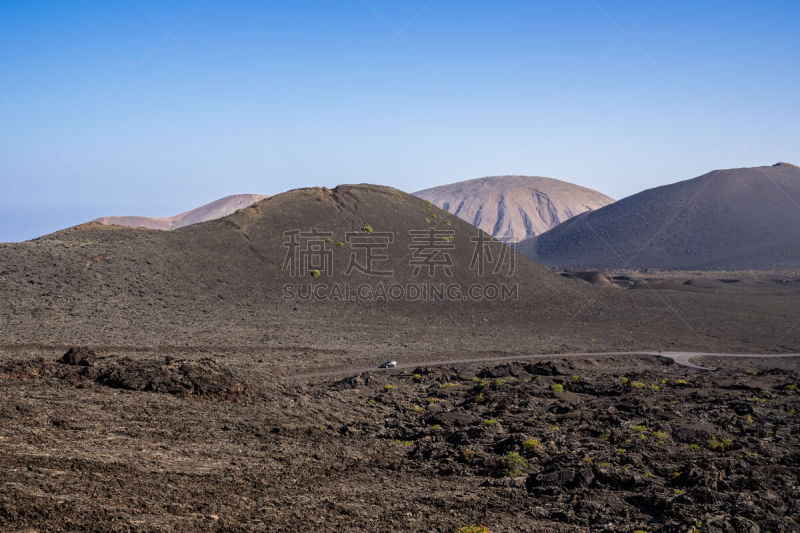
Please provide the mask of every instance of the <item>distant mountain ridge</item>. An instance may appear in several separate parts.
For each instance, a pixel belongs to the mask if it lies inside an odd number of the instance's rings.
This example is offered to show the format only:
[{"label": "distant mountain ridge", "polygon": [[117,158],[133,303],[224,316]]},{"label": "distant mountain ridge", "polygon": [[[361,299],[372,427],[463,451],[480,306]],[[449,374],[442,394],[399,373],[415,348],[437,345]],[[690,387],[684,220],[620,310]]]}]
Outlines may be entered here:
[{"label": "distant mountain ridge", "polygon": [[613,202],[612,198],[591,189],[556,179],[532,176],[508,175],[473,179],[417,191],[414,195],[426,200],[476,226],[500,240],[508,242],[515,242],[540,234],[561,223],[579,214],[600,208]]},{"label": "distant mountain ridge", "polygon": [[544,266],[571,269],[602,269],[647,268],[667,270],[699,269],[792,269],[800,267],[800,168],[787,162],[770,166],[717,170],[695,178],[647,190],[623,199],[596,211],[580,215],[543,234],[519,243],[517,250]]},{"label": "distant mountain ridge", "polygon": [[238,209],[242,209],[268,197],[258,194],[238,194],[224,197],[192,210],[170,217],[117,216],[110,216],[98,218],[92,221],[107,225],[114,225],[171,231],[192,224],[221,218],[235,212]]}]

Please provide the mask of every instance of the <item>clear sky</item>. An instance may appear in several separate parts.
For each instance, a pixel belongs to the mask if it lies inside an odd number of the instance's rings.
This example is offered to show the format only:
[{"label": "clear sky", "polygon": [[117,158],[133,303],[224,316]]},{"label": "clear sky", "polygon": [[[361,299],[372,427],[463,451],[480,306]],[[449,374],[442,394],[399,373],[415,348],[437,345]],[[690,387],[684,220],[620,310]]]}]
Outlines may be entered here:
[{"label": "clear sky", "polygon": [[360,182],[389,184],[408,191],[480,176],[516,173],[554,177],[591,187],[617,198],[721,168],[800,161],[800,1],[607,0],[487,1],[406,0],[268,1],[176,0],[0,1],[0,241],[24,239],[106,214],[171,215],[234,192],[273,194],[295,187]]}]

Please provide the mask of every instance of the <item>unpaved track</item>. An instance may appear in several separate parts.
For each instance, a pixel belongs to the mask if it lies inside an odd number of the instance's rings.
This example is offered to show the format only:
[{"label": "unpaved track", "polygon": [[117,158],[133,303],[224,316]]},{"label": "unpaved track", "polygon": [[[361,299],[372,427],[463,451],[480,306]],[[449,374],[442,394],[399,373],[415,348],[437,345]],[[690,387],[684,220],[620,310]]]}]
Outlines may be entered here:
[{"label": "unpaved track", "polygon": [[559,358],[602,357],[636,355],[661,357],[669,359],[680,366],[704,370],[714,370],[714,369],[697,365],[691,362],[692,358],[703,357],[768,358],[800,357],[800,353],[766,354],[743,354],[692,352],[628,351],[630,352],[580,352],[503,356],[440,360],[400,364],[394,369],[382,369],[375,367],[363,367],[311,373],[288,376],[291,380],[309,379],[350,375],[368,372],[375,372],[411,369],[422,367],[445,366],[478,363],[493,363],[509,361],[520,361],[536,359]]}]

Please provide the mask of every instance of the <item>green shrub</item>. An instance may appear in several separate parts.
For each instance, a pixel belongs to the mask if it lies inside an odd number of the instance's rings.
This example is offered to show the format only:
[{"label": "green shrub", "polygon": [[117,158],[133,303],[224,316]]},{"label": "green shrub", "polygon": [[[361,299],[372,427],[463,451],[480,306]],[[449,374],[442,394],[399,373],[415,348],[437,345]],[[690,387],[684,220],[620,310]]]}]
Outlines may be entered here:
[{"label": "green shrub", "polygon": [[643,382],[637,381],[633,381],[630,383],[631,387],[638,389],[642,389],[645,388],[645,384]]},{"label": "green shrub", "polygon": [[310,271],[310,275],[315,278],[319,278],[321,275],[321,274],[320,270],[316,269]]},{"label": "green shrub", "polygon": [[718,439],[715,435],[708,443],[708,448],[714,451],[723,452],[732,446],[733,440],[729,438]]},{"label": "green shrub", "polygon": [[550,387],[553,392],[559,393],[563,392],[564,388],[562,384],[558,384],[556,383],[557,384],[552,384],[551,387]]},{"label": "green shrub", "polygon": [[528,463],[526,459],[517,452],[510,452],[501,457],[505,466],[506,474],[511,477],[518,477],[524,474],[524,469],[528,467]]},{"label": "green shrub", "polygon": [[455,531],[455,533],[492,533],[489,529],[483,526],[472,525],[462,527]]},{"label": "green shrub", "polygon": [[367,234],[371,234],[373,231],[373,229],[371,225],[365,224],[367,225],[362,226],[362,230]]},{"label": "green shrub", "polygon": [[532,450],[540,446],[541,442],[535,438],[531,438],[523,442],[522,445],[525,450]]},{"label": "green shrub", "polygon": [[483,421],[483,424],[488,426],[489,425],[493,425],[498,423],[498,421],[497,420],[492,418],[493,419],[488,419]]}]

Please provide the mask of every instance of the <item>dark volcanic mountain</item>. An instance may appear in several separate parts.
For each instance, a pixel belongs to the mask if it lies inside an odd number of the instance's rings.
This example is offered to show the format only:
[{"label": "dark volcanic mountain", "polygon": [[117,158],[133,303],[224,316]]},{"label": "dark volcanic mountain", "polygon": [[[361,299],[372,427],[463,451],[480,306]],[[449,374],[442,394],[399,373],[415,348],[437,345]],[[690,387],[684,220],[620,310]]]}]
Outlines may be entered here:
[{"label": "dark volcanic mountain", "polygon": [[110,216],[98,218],[93,221],[106,225],[114,225],[164,230],[174,230],[188,225],[220,218],[267,198],[265,195],[253,194],[240,194],[227,196],[214,201],[192,210],[170,217],[117,216]]},{"label": "dark volcanic mountain", "polygon": [[[332,190],[324,188],[300,189],[270,197],[221,219],[190,225],[171,232],[87,223],[28,242],[0,245],[0,289],[10,306],[0,310],[0,334],[14,338],[26,337],[25,328],[14,326],[32,313],[55,330],[54,336],[63,340],[95,335],[115,337],[180,338],[175,332],[185,326],[196,341],[197,327],[215,336],[229,331],[230,321],[251,331],[253,322],[283,330],[295,316],[313,323],[325,316],[324,307],[333,313],[329,327],[347,329],[372,317],[388,329],[390,324],[368,309],[384,309],[423,321],[426,313],[441,319],[453,313],[472,316],[471,303],[438,295],[426,301],[379,296],[355,303],[342,294],[337,302],[327,298],[297,301],[298,292],[284,293],[287,285],[303,291],[345,283],[352,288],[409,284],[456,285],[465,291],[470,285],[516,285],[520,302],[537,301],[536,313],[566,313],[590,292],[587,287],[557,275],[529,261],[467,223],[418,198],[395,189],[370,185],[343,185]],[[473,259],[477,243],[470,239],[483,235],[486,252],[483,273]],[[134,321],[151,325],[128,331],[106,325]],[[484,301],[475,304],[514,316],[513,309],[504,310],[499,302]],[[299,247],[291,248],[293,238],[299,240]],[[292,312],[298,305],[309,310]],[[495,272],[502,256],[505,264]],[[432,225],[435,235],[426,235]]]},{"label": "dark volcanic mountain", "polygon": [[800,267],[800,168],[785,162],[771,166],[713,171],[700,177],[644,191],[593,212],[580,215],[539,236],[519,243],[518,250],[535,261],[546,266],[574,269],[592,268],[609,269],[638,268],[667,269],[784,269]]},{"label": "dark volcanic mountain", "polygon": [[576,215],[598,209],[615,201],[596,191],[570,183],[549,178],[529,176],[495,176],[464,181],[419,191],[414,194],[455,215],[505,242],[516,242],[542,233]]}]

